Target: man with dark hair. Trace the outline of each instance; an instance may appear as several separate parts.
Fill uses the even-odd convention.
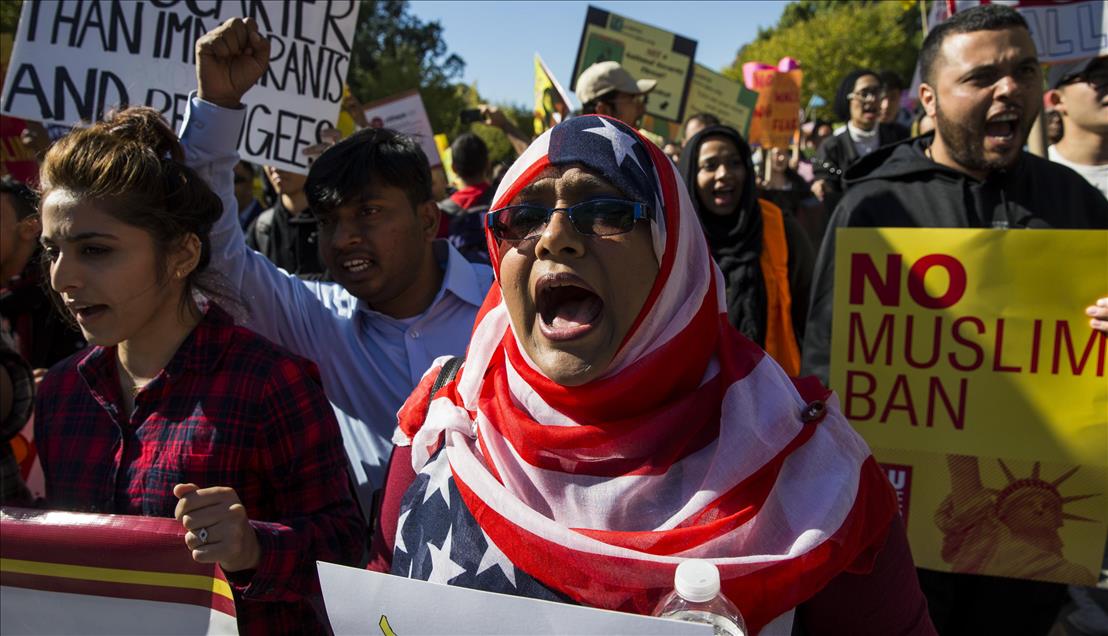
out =
[[[488,147],[480,137],[472,133],[464,133],[454,140],[450,147],[453,167],[455,174],[468,186],[488,185],[489,156]]]
[[[263,168],[265,175],[277,195],[273,206],[260,213],[245,231],[246,242],[249,247],[265,256],[276,265],[288,273],[303,277],[320,278],[325,272],[318,249],[318,229],[316,219],[310,208],[305,190],[306,176],[267,165]]]
[[[487,212],[495,192],[488,180],[490,167],[488,148],[482,139],[473,133],[463,133],[450,145],[454,172],[463,181],[463,187],[439,203],[448,224],[448,239],[468,261],[489,263],[483,223],[483,213]]]
[[[887,70],[879,72],[879,77],[884,93],[880,103],[880,109],[879,123],[894,124],[907,128],[902,120],[901,98],[907,87],[899,74],[894,71]]]
[[[932,30],[923,44],[921,101],[928,114],[936,120],[936,132],[872,152],[847,172],[849,188],[835,211],[818,257],[803,351],[802,374],[814,374],[827,382],[830,356],[836,227],[1055,228],[1108,228],[1108,201],[1072,170],[1021,150],[1042,105],[1042,78],[1035,47],[1023,18],[1014,9],[999,5],[982,5],[957,14]],[[1066,596],[1064,586],[1017,579],[951,574],[920,570],[920,579],[939,633],[1046,633]]]
[[[705,128],[712,126],[720,125],[721,123],[718,117],[710,113],[696,113],[689,117],[685,122],[683,128],[683,139],[686,141],[690,140],[696,134]]]
[[[191,99],[181,134],[191,164],[206,178],[224,202],[225,212],[211,232],[212,269],[223,273],[242,295],[251,315],[242,324],[317,364],[337,417],[351,463],[363,514],[372,515],[372,492],[382,486],[398,410],[436,357],[464,355],[476,314],[493,279],[490,267],[469,263],[446,241],[435,241],[441,215],[432,194],[431,168],[419,144],[410,137],[385,128],[365,128],[331,146],[311,165],[305,186],[308,202],[318,221],[320,255],[334,283],[307,281],[285,274],[263,256],[247,248],[236,220],[230,170],[237,160],[237,138],[246,114],[240,98],[266,71],[270,46],[253,21],[235,18],[226,22],[197,41],[198,92]]]
[[[245,231],[263,210],[261,204],[254,196],[255,165],[246,161],[239,161],[234,168],[234,188],[239,211],[239,220],[241,226]]]
[[[582,114],[595,114],[606,115],[616,118],[637,129],[645,111],[645,101],[647,94],[655,88],[657,81],[652,79],[635,80],[618,62],[607,61],[597,63],[585,69],[577,79],[575,92],[582,105]]]
[[[1108,55],[1053,65],[1048,74],[1049,92],[1046,99],[1059,117],[1060,138],[1048,149],[1049,159],[1075,170],[1108,198],[1108,98]]]
[[[61,317],[44,291],[43,271],[39,257],[41,227],[37,213],[37,197],[29,187],[8,175],[0,177],[0,331],[8,337],[23,358],[35,368],[36,377],[41,377],[46,369],[84,347],[85,343],[79,332]]]

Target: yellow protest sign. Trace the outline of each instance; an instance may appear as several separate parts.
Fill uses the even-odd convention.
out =
[[[546,130],[556,125],[567,118],[571,111],[569,99],[562,87],[540,56],[537,52],[534,59],[535,81],[534,92],[535,100],[534,135],[540,135]]]
[[[577,79],[584,70],[597,62],[616,61],[637,80],[654,78],[658,83],[648,97],[645,108],[648,115],[672,121],[680,121],[684,113],[684,100],[692,77],[696,46],[693,40],[589,5],[573,73],[571,89],[575,88]]]
[[[746,88],[741,82],[731,79],[700,64],[696,64],[689,95],[686,105],[686,116],[701,113],[708,113],[716,115],[722,123],[738,130],[744,137],[748,139],[750,124],[759,94]]]
[[[896,488],[917,565],[932,569],[1091,585],[1097,582],[1108,534],[1108,381],[1105,377],[1107,336],[1091,329],[1083,309],[1108,291],[1108,232],[1056,230],[840,229],[837,234],[831,384],[838,393],[845,414],[868,442]]]
[[[754,90],[758,91],[758,96],[751,125],[749,138],[751,142],[767,147],[786,148],[792,141],[799,125],[800,101],[800,90],[803,74],[799,68],[783,73],[774,68],[766,68],[754,71]]]

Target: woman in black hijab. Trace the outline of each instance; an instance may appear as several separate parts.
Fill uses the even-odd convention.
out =
[[[679,169],[706,234],[712,254],[723,273],[729,322],[744,335],[764,348],[792,375],[799,374],[799,345],[807,315],[814,254],[803,229],[791,215],[784,214],[778,207],[756,197],[756,179],[750,147],[735,129],[725,126],[711,126],[701,131],[686,143],[679,164]]]

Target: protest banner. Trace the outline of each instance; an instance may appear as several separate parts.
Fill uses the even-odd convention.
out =
[[[749,141],[764,147],[787,148],[792,142],[799,126],[800,104],[800,91],[803,75],[802,70],[792,65],[785,66],[789,58],[784,58],[777,68],[757,63],[744,64],[744,76],[747,87],[758,93],[749,131]]]
[[[405,636],[413,634],[448,636],[527,633],[532,636],[563,634],[654,634],[660,636],[712,636],[713,628],[709,625],[677,621],[494,593],[400,577],[318,561],[318,572],[330,623],[336,634],[380,634],[384,636]]]
[[[427,157],[431,167],[440,166],[442,162],[435,141],[430,121],[418,90],[412,89],[365,105],[365,118],[373,128],[388,128],[410,136],[417,140]]]
[[[271,42],[270,66],[259,82],[245,95],[246,121],[238,146],[244,159],[301,173],[308,171],[303,149],[321,141],[320,131],[332,127],[338,116],[359,4],[353,0],[310,3],[261,0],[230,2],[163,0],[159,2],[82,2],[78,0],[59,0],[55,2],[24,2],[0,110],[3,114],[55,124],[73,125],[98,119],[115,107],[141,103],[158,109],[176,129],[182,121],[190,92],[196,89],[194,44],[204,33],[232,17],[252,17]]]
[[[1108,529],[1108,384],[1105,378],[1107,336],[1091,329],[1083,309],[1105,293],[1103,272],[1108,271],[1108,231],[1006,231],[957,229],[840,229],[837,234],[831,384],[840,396],[843,412],[872,448],[897,490],[917,566],[931,569],[1090,585],[1098,582]]]
[[[195,563],[183,541],[184,529],[175,519],[2,508],[0,514],[0,591],[3,597],[0,631],[5,634],[53,633],[106,634],[152,634],[157,633],[238,634],[232,590],[218,565]]]
[[[745,138],[749,138],[750,126],[759,96],[758,93],[745,87],[741,82],[733,80],[697,63],[686,107],[688,115],[699,113],[710,113],[716,115],[722,123],[738,130]]]
[[[1108,55],[1108,14],[1105,10],[1106,4],[1103,0],[1009,0],[1003,3],[1016,9],[1026,20],[1038,53],[1039,62],[1050,64],[1088,57]],[[938,12],[928,21],[933,24],[946,19],[953,13],[986,3],[990,0],[946,0],[934,3]]]
[[[577,79],[584,70],[597,62],[616,61],[637,80],[654,78],[658,83],[647,99],[645,107],[646,114],[671,121],[681,121],[685,108],[685,99],[692,79],[695,54],[697,43],[693,40],[589,5],[572,75],[571,89],[575,89]]]
[[[571,111],[571,102],[567,93],[537,52],[534,59],[535,73],[535,85],[534,89],[535,101],[534,134],[538,135],[568,118]]]

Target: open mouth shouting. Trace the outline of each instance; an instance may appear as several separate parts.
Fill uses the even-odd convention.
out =
[[[80,301],[67,301],[66,306],[81,326],[91,322],[107,311],[108,306],[103,304],[88,303]]]
[[[579,338],[590,332],[599,324],[604,308],[604,304],[600,297],[578,275],[567,272],[544,274],[536,283],[535,298],[539,321],[539,328],[544,337],[552,341],[566,341]]]
[[[732,185],[720,185],[712,189],[713,203],[722,208],[727,208],[736,204],[736,188]]]
[[[987,118],[985,128],[985,133],[986,141],[995,144],[1006,145],[1015,141],[1018,136],[1020,121],[1020,115],[1019,111],[1013,110],[1008,110]]]

